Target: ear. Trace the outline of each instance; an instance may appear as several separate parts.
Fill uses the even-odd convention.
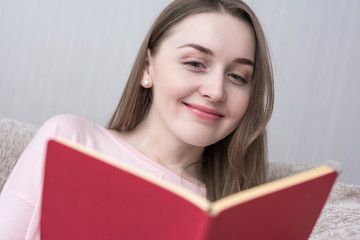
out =
[[[140,84],[145,88],[149,88],[152,86],[153,82],[153,59],[152,57],[149,49],[147,49],[147,54],[145,59],[144,62],[143,72]]]

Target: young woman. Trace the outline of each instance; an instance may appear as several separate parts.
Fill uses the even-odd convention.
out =
[[[64,115],[56,116],[45,123],[22,155],[7,182],[0,197],[0,239],[39,239],[39,227],[43,166],[47,140],[56,136],[62,136],[91,148],[95,149],[158,177],[204,196],[211,200],[215,200],[236,192],[264,183],[266,179],[266,133],[265,128],[271,114],[273,105],[273,78],[267,46],[262,29],[254,13],[245,3],[237,0],[175,0],[161,13],[152,26],[141,47],[119,104],[106,129],[76,116]]]

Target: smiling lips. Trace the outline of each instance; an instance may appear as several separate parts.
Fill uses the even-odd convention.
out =
[[[206,107],[194,104],[192,104],[184,103],[185,106],[193,113],[200,118],[204,119],[205,120],[209,120],[213,121],[218,120],[224,117],[225,116],[215,110],[207,108]]]

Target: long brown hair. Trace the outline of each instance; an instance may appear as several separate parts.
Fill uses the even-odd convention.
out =
[[[274,100],[273,77],[271,63],[268,48],[262,28],[255,14],[244,2],[237,0],[175,0],[162,11],[151,27],[141,46],[118,106],[108,124],[108,128],[120,131],[129,131],[135,128],[146,116],[151,106],[152,100],[152,90],[141,87],[140,83],[146,58],[147,49],[150,49],[151,55],[155,55],[161,43],[175,25],[185,18],[195,14],[213,12],[231,15],[249,23],[254,30],[256,41],[255,63],[252,88],[248,108],[239,125],[230,135],[215,144],[206,147],[201,162],[201,177],[207,189],[207,196],[209,200],[213,201],[236,192],[264,183],[266,179],[267,165],[267,147],[266,126],[272,113]]]

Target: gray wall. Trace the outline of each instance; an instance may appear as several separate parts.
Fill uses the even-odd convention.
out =
[[[169,0],[135,0],[131,1],[111,0],[0,0],[0,115],[39,125],[51,116],[62,113],[73,113],[100,124],[105,124],[116,106],[130,70],[137,51],[152,21]],[[268,37],[273,56],[276,87],[276,104],[273,117],[269,125],[270,151],[270,161],[302,162],[315,164],[330,160],[340,161],[344,167],[344,171],[339,181],[360,185],[360,176],[356,170],[360,170],[360,129],[358,125],[360,121],[359,94],[360,87],[359,70],[360,14],[360,1],[312,0],[291,1],[281,0],[247,0],[261,19]]]

